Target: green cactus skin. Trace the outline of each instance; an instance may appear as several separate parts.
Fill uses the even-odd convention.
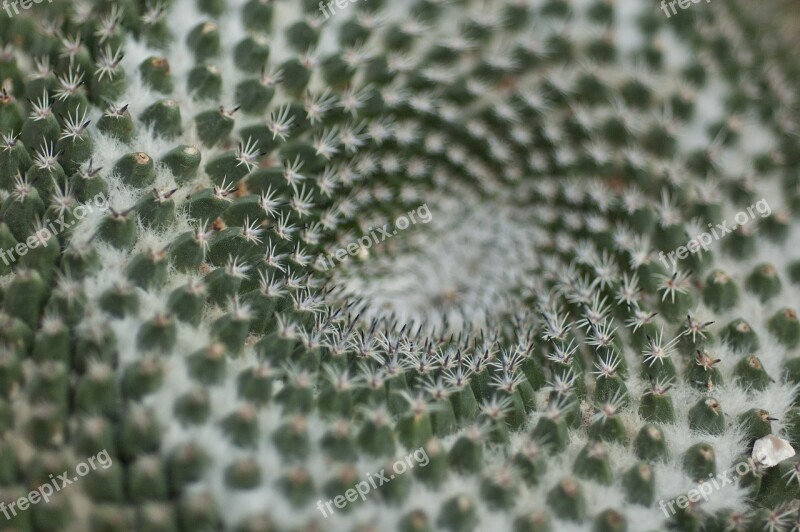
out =
[[[0,22],[0,192],[0,500],[10,503],[85,458],[106,449],[114,465],[93,471],[49,502],[18,513],[0,527],[21,530],[161,531],[562,530],[789,530],[795,523],[800,477],[797,456],[735,476],[729,491],[665,515],[659,505],[749,457],[758,438],[778,435],[800,450],[800,327],[796,314],[800,270],[795,215],[800,204],[796,60],[742,0],[694,5],[671,16],[635,0],[425,0],[360,2],[175,0],[160,3],[94,0],[86,4],[39,3]],[[355,487],[380,473],[392,479],[351,501]]]

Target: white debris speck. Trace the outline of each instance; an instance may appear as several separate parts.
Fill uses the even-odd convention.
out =
[[[756,441],[753,448],[752,457],[757,462],[766,467],[773,467],[782,461],[795,455],[795,451],[789,442],[771,434]]]

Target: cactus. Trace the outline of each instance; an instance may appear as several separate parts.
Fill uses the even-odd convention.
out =
[[[169,0],[162,2],[92,0],[76,3],[38,3],[0,21],[0,166],[0,501],[7,505],[101,451],[113,460],[43,501],[0,519],[0,530],[481,530],[789,530],[800,525],[800,460],[782,446],[780,463],[748,460],[764,438],[800,449],[800,327],[797,316],[800,258],[792,250],[798,236],[792,213],[800,207],[797,66],[780,41],[754,20],[744,0],[697,4],[674,14],[638,0],[438,0],[319,2],[308,0]]]

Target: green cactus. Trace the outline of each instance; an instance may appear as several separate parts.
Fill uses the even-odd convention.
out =
[[[800,207],[799,68],[771,27],[756,21],[746,1],[645,3],[638,0],[335,0],[170,0],[163,2],[90,0],[80,3],[13,2],[0,22],[0,225],[0,529],[123,531],[399,530],[789,530],[800,525],[800,462],[790,449],[800,447],[800,326],[797,315],[800,256],[793,214]],[[42,502],[31,495],[65,471],[71,481]]]

